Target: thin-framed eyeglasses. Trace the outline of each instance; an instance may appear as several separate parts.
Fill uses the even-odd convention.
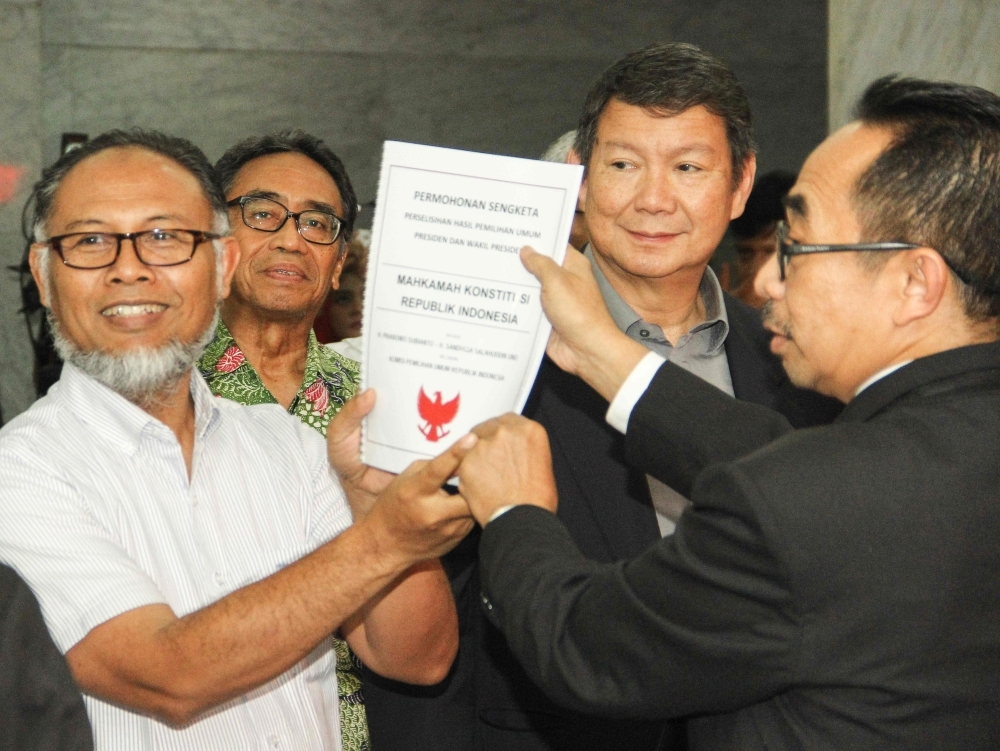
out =
[[[785,280],[787,263],[791,256],[815,253],[857,251],[894,251],[914,249],[922,246],[916,244],[901,242],[888,242],[845,244],[801,244],[790,241],[788,237],[789,228],[786,222],[780,221],[777,228],[779,275],[781,281]]]
[[[242,218],[245,225],[253,229],[271,233],[279,231],[285,224],[289,218],[293,218],[298,234],[309,242],[321,245],[332,245],[338,240],[345,220],[330,212],[314,209],[298,212],[293,212],[275,200],[257,196],[240,196],[226,203],[230,207],[240,207]]]
[[[162,267],[179,265],[190,261],[199,245],[207,241],[219,239],[221,235],[197,230],[156,228],[137,232],[124,233],[92,232],[70,233],[50,238],[45,243],[55,251],[66,266],[78,269],[97,269],[109,267],[115,264],[120,254],[123,240],[131,240],[139,261],[148,266]]]

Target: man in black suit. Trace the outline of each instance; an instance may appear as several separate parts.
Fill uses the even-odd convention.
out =
[[[723,292],[708,263],[732,218],[740,214],[753,183],[755,160],[748,98],[726,63],[689,44],[660,44],[631,53],[609,67],[587,95],[571,160],[587,165],[580,198],[591,240],[585,251],[601,284],[601,306],[610,309],[618,327],[634,340],[682,365],[728,394],[781,411],[796,426],[827,422],[839,412],[840,403],[792,387],[772,353],[758,313]],[[558,708],[531,682],[509,650],[504,637],[478,610],[477,536],[444,561],[452,568],[463,629],[462,647],[448,683],[428,691],[390,683],[374,675],[366,675],[366,697],[374,747],[382,749],[498,749],[524,751],[655,750],[664,731],[663,722],[620,721]],[[603,420],[609,403],[580,379],[544,361],[523,414],[544,425],[552,441],[554,471],[560,497],[559,516],[584,557],[606,564],[635,557],[670,531],[686,500],[669,486],[626,465],[623,437]]]
[[[503,632],[527,672],[554,701],[575,711],[641,718],[689,717],[689,741],[694,749],[988,749],[1000,735],[1000,420],[1000,255],[1000,97],[975,87],[887,77],[871,85],[859,104],[859,119],[831,136],[809,157],[787,202],[789,217],[778,256],[757,281],[771,302],[765,320],[791,380],[849,403],[835,425],[796,431],[775,412],[734,400],[624,338],[596,304],[600,294],[587,266],[571,256],[564,270],[526,251],[525,263],[543,282],[543,302],[556,330],[548,351],[560,366],[578,374],[613,403],[608,417],[623,429],[630,463],[673,482],[693,499],[673,535],[629,562],[601,565],[585,559],[553,511],[557,502],[544,431],[524,418],[508,416],[476,428],[481,440],[460,466],[461,491],[484,528],[480,549],[484,610]]]

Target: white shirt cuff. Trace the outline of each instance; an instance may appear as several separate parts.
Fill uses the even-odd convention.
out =
[[[487,524],[492,522],[510,510],[516,507],[514,504],[509,504],[497,508],[489,518],[487,521]]]
[[[651,350],[635,367],[626,379],[610,404],[606,414],[606,421],[619,432],[626,433],[630,415],[636,404],[648,388],[657,371],[666,362],[665,358]]]

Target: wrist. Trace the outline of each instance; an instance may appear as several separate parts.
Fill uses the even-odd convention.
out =
[[[401,540],[393,531],[391,521],[385,518],[383,509],[377,504],[351,527],[358,535],[362,551],[370,556],[376,575],[393,579],[422,558],[408,553],[405,539]]]
[[[599,334],[594,337],[595,345],[582,354],[578,375],[603,397],[608,401],[612,401],[626,379],[648,352],[646,348],[628,337],[620,331],[616,329],[606,335]]]
[[[516,504],[508,504],[499,506],[492,510],[488,517],[483,524],[483,526],[494,521],[507,512],[516,507]]]

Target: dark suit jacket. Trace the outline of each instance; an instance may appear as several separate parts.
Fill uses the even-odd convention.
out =
[[[503,635],[480,614],[478,574],[474,567],[478,533],[444,561],[450,568],[460,615],[460,653],[447,682],[433,689],[413,689],[366,673],[365,694],[373,745],[376,751],[427,749],[544,751],[565,750],[655,749],[664,730],[663,722],[621,722],[567,711],[556,706],[532,683],[509,651]],[[552,448],[553,464],[560,499],[559,516],[581,552],[590,560],[607,563],[633,558],[660,539],[644,473],[625,463],[625,438],[604,421],[608,403],[581,380],[565,373],[545,358],[523,413],[546,427]],[[730,326],[725,345],[735,396],[779,411],[797,426],[831,421],[841,409],[839,402],[791,387],[778,359],[769,352],[769,336],[762,327],[758,312],[729,296],[725,297]],[[668,734],[677,734],[677,727],[665,729]],[[717,390],[692,376],[700,385]]]
[[[51,639],[34,596],[22,579],[8,566],[0,566],[0,751],[88,751],[93,748],[91,729],[81,695],[62,656]]]
[[[559,519],[535,507],[518,507],[486,527],[480,545],[482,583],[490,619],[502,629],[526,671],[554,701],[575,711],[650,718],[699,716],[688,724],[693,749],[995,749],[1000,732],[1000,343],[957,349],[918,360],[873,385],[848,405],[835,425],[797,431],[771,412],[726,398],[670,364],[663,367],[633,412],[626,441],[630,459],[655,476],[687,478],[693,503],[673,534],[628,563],[597,564],[584,557]]]

